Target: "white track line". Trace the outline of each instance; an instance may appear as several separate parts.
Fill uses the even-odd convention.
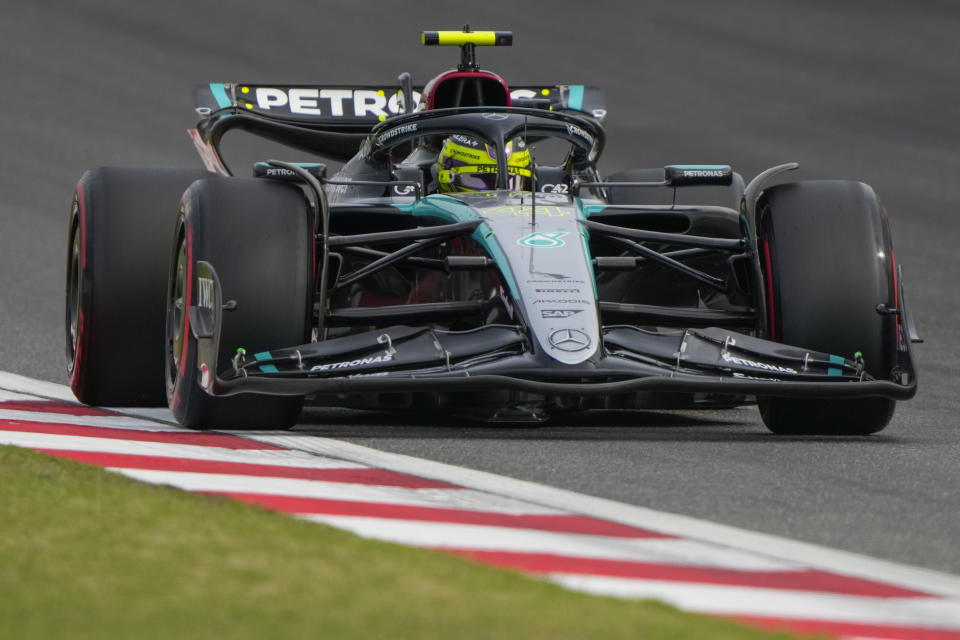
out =
[[[68,386],[35,379],[8,372],[0,371],[0,389],[32,396],[39,396],[43,398],[76,402],[76,398]]]
[[[799,569],[800,565],[692,540],[653,538],[616,538],[583,534],[520,529],[508,527],[384,519],[371,517],[307,515],[298,517],[348,530],[362,537],[422,547],[499,551],[521,553],[539,553],[584,558],[658,563],[703,568],[751,571],[787,571]]]
[[[190,491],[229,492],[325,499],[427,507],[475,510],[515,515],[529,515],[533,514],[554,515],[562,512],[555,509],[499,496],[494,496],[468,489],[417,489],[282,478],[239,475],[131,469],[115,469],[127,476],[150,483],[169,485]]]
[[[767,616],[780,618],[809,619],[868,624],[884,624],[927,627],[941,629],[945,627],[960,629],[960,600],[923,598],[884,598],[879,604],[877,598],[790,590],[687,583],[664,581],[561,574],[550,574],[551,579],[567,587],[595,594],[631,598],[653,598],[667,602],[683,609],[721,615]]]
[[[123,415],[111,416],[77,415],[62,413],[4,409],[0,406],[0,420],[31,422],[38,422],[119,429],[131,429],[155,432],[163,432],[184,431],[184,429],[156,422],[151,420]]]
[[[131,441],[119,439],[0,430],[0,444],[5,444],[37,449],[42,449],[150,456],[166,458],[252,464],[319,469],[367,469],[366,465],[296,451],[269,449],[232,449],[210,446],[140,441]]]

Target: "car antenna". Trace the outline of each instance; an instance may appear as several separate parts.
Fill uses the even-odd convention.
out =
[[[533,229],[535,229],[536,219],[535,221],[536,211],[536,195],[535,168],[536,168],[533,148],[527,144],[528,137],[527,134],[527,128],[528,116],[524,115],[524,134],[523,136],[524,146],[528,151],[530,155],[531,187],[531,225]]]
[[[398,77],[398,81],[400,86],[400,90],[403,100],[403,113],[408,114],[414,112],[412,81],[412,75],[408,72],[403,72]]]

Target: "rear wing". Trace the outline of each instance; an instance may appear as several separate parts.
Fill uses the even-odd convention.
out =
[[[350,128],[358,126],[368,129],[391,116],[405,113],[403,94],[395,85],[268,85],[245,83],[211,83],[198,86],[194,94],[195,108],[201,117],[244,111],[263,115],[294,119],[308,125]],[[516,106],[540,107],[545,109],[578,111],[602,121],[606,115],[605,94],[601,88],[579,85],[532,85],[511,88],[511,98]],[[418,107],[423,87],[414,87],[412,112]]]
[[[395,85],[292,85],[241,83],[212,83],[198,86],[194,93],[195,108],[200,118],[196,130],[190,130],[191,137],[207,168],[212,171],[229,174],[220,154],[219,147],[222,136],[229,130],[240,129],[310,153],[342,161],[351,158],[374,126],[393,116],[416,110],[420,103],[422,87],[414,87],[411,93],[413,105],[409,110],[405,108],[403,94]],[[531,85],[511,88],[511,100],[515,106],[579,112],[600,121],[606,116],[605,95],[602,89],[581,85]]]

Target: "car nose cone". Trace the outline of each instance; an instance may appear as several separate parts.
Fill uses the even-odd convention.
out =
[[[569,352],[575,352],[583,350],[589,347],[591,343],[589,336],[580,330],[572,329],[560,329],[552,333],[549,337],[549,341],[552,346],[557,349]]]

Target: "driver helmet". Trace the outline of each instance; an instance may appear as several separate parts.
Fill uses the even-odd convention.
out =
[[[466,192],[487,191],[496,189],[498,172],[495,148],[474,138],[461,135],[453,135],[445,140],[438,157],[438,173],[439,191],[444,192]],[[506,143],[507,166],[508,176],[507,187],[512,190],[524,190],[529,183],[532,174],[530,153],[522,139],[516,138]]]

